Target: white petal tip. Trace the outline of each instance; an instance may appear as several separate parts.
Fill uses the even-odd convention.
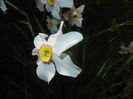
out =
[[[45,37],[43,38],[47,38],[49,36],[47,34],[43,33],[38,33],[39,35]]]
[[[65,21],[61,21],[61,26],[63,26],[64,22]]]
[[[64,23],[64,21],[61,21],[60,25],[60,29],[58,30],[62,30]]]
[[[32,55],[35,56],[33,55],[38,55],[38,49],[34,48],[32,51]]]
[[[53,63],[47,64],[43,64],[45,63],[38,65],[36,72],[38,77],[42,80],[48,82],[46,83],[50,83],[50,82],[54,76],[55,74],[55,67]]]

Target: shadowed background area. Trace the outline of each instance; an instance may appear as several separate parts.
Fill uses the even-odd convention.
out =
[[[68,77],[62,76],[57,73],[50,83],[49,85],[45,82],[39,79],[36,75],[36,61],[37,57],[33,57],[31,54],[32,49],[34,48],[33,41],[35,35],[39,32],[44,32],[50,34],[47,28],[45,19],[46,19],[47,12],[39,12],[34,1],[35,0],[10,0],[11,3],[20,9],[26,12],[28,16],[28,20],[20,11],[15,9],[10,5],[6,3],[8,9],[7,14],[3,14],[0,10],[0,44],[1,48],[0,63],[0,99],[133,99],[132,95],[133,81],[131,78],[133,77],[133,71],[132,67],[133,63],[132,59],[133,55],[119,55],[118,53],[121,42],[124,42],[127,46],[133,39],[133,32],[132,28],[133,26],[131,22],[133,17],[133,0],[75,0],[77,6],[85,3],[85,8],[83,14],[83,25],[81,29],[73,28],[71,29],[73,30],[77,29],[79,31],[83,34],[85,39],[79,44],[73,47],[66,52],[71,54],[74,63],[77,64],[83,70],[81,74],[75,79]],[[122,23],[124,25],[117,26]],[[128,22],[130,24],[124,24]]]

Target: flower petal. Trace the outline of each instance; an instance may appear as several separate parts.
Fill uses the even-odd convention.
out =
[[[39,1],[38,1],[36,5],[36,6],[41,12],[45,11],[44,8],[44,4]]]
[[[60,21],[53,18],[52,22],[56,25],[58,25]]]
[[[47,3],[47,0],[41,0],[42,3],[45,4]]]
[[[38,33],[40,34],[36,36],[34,40],[34,44],[37,49],[39,49],[42,45],[47,43],[45,39],[45,38],[49,37],[45,34],[41,33]]]
[[[52,12],[53,17],[55,17],[57,19],[61,19],[60,14],[59,16],[60,9],[59,4],[56,2],[53,7]]]
[[[62,8],[66,7],[67,8],[72,8],[74,5],[73,0],[59,0],[60,6]]]
[[[77,8],[77,11],[81,13],[82,13],[85,7],[85,5],[81,5],[81,6]]]
[[[45,63],[38,65],[36,72],[38,77],[43,80],[49,83],[54,76],[55,74],[55,67],[53,63],[52,62],[49,64],[45,64]]]
[[[38,55],[38,50],[39,49],[35,48],[32,50],[32,55],[35,56],[33,55]]]
[[[6,11],[7,9],[7,8],[3,0],[0,0],[0,9],[1,7],[2,11]]]
[[[57,34],[53,35],[49,38],[48,43],[51,42],[53,42],[51,44],[53,45],[51,45],[53,49],[53,53],[57,55],[58,56],[60,56],[62,52],[66,51],[68,49],[81,41],[83,38],[82,34],[78,32],[68,32],[70,33],[62,34]]]
[[[60,27],[57,33],[53,34],[50,35],[48,39],[48,44],[52,46],[54,46],[56,42],[56,40],[59,38],[57,37],[64,34],[62,34],[62,30],[64,22],[65,21],[61,21]]]
[[[50,12],[52,11],[52,7],[47,4],[46,5],[46,9],[49,13]]]
[[[48,35],[44,33],[37,33],[44,38],[44,39],[48,37]]]
[[[58,30],[56,24],[55,26],[49,27],[48,27],[51,33],[56,33],[57,31]]]
[[[53,58],[53,62],[55,63],[57,71],[59,74],[67,76],[74,77],[74,78],[78,76],[81,71],[81,69],[74,64],[73,63],[69,55],[66,56],[62,59],[57,56],[54,55]]]
[[[129,45],[129,48],[133,48],[133,41],[131,41]]]
[[[75,25],[78,27],[82,27],[82,21],[78,20],[72,20],[72,23],[70,24]]]
[[[41,58],[38,58],[36,63],[38,66],[42,64],[45,64],[39,59]]]

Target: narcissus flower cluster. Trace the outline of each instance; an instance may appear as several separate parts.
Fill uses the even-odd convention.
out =
[[[83,40],[83,37],[81,33],[73,31],[74,32],[70,32],[63,34],[62,31],[62,27],[64,22],[62,21],[61,20],[61,24],[59,29],[57,33],[53,34],[52,34],[48,37],[49,36],[43,33],[40,33],[35,37],[34,42],[35,47],[32,52],[32,55],[37,55],[38,57],[37,64],[38,66],[36,72],[38,77],[43,80],[49,83],[54,76],[56,72],[56,70],[59,74],[72,77],[77,77],[81,71],[81,69],[72,62],[71,57],[67,54],[63,53],[71,47]]]
[[[43,9],[45,8],[47,12],[49,12],[50,13],[52,17],[50,17],[50,18],[60,22],[62,20],[63,20],[69,23],[69,25],[73,26],[74,25],[78,27],[82,27],[82,22],[83,18],[82,17],[82,13],[84,9],[84,7],[86,6],[82,5],[77,8],[75,8],[74,4],[74,0],[34,0],[36,1],[36,5],[38,9],[42,12],[42,11],[46,11]],[[50,30],[51,33],[55,33],[55,26],[56,28],[55,24],[54,27],[49,27],[49,25],[48,25],[47,25],[49,30]],[[62,9],[66,9],[67,8],[68,10],[64,12]],[[49,24],[49,21],[47,21],[48,23]]]
[[[69,8],[73,7],[73,0],[41,0],[42,2],[45,6],[47,11],[50,12],[51,12],[52,16],[57,19],[61,19],[59,12],[60,14],[60,8]]]
[[[69,22],[70,22],[71,25],[76,25],[78,27],[82,27],[82,22],[83,18],[82,17],[82,13],[84,9],[84,7],[86,6],[82,5],[76,9],[75,7],[71,8],[71,10],[64,13],[64,15],[63,15],[65,20]]]

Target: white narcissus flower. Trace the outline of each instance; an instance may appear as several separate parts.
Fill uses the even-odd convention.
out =
[[[81,6],[76,9],[77,8],[72,8],[71,11],[67,11],[67,12],[63,14],[65,15],[63,15],[65,20],[70,22],[71,25],[75,25],[79,27],[82,27],[82,22],[83,18],[82,17],[82,13],[84,9],[84,7],[86,6],[82,5]]]
[[[133,53],[133,42],[132,40],[127,48],[123,43],[120,47],[121,49],[122,50],[118,52],[121,54],[129,54]]]
[[[44,4],[40,1],[42,0],[35,0],[36,4],[36,6],[41,12],[45,11],[44,8]]]
[[[3,0],[0,0],[0,8],[4,13],[7,9],[7,8]]]
[[[71,59],[69,55],[62,53],[71,47],[78,43],[82,40],[83,40],[83,37],[81,33],[73,31],[74,32],[70,32],[63,34],[62,31],[63,21],[62,21],[58,32],[54,34],[51,34],[49,37],[45,34],[41,33],[35,37],[34,42],[35,47],[32,52],[32,55],[37,55],[38,57],[37,64],[38,66],[36,72],[38,77],[43,80],[49,83],[54,76],[56,71],[60,74],[63,75],[73,77],[77,77],[78,75],[81,71],[81,69],[74,64]],[[47,36],[48,38],[46,41]]]
[[[74,6],[73,1],[74,0],[41,0],[42,3],[46,5],[46,10],[49,12],[51,12],[52,16],[56,18],[57,19],[61,19],[60,14],[59,16],[60,10],[60,8],[72,8]]]
[[[49,29],[51,33],[55,33],[59,30],[58,29],[57,25],[59,24],[59,20],[53,19],[55,18],[52,19],[48,17],[47,18],[47,23],[48,29]]]

